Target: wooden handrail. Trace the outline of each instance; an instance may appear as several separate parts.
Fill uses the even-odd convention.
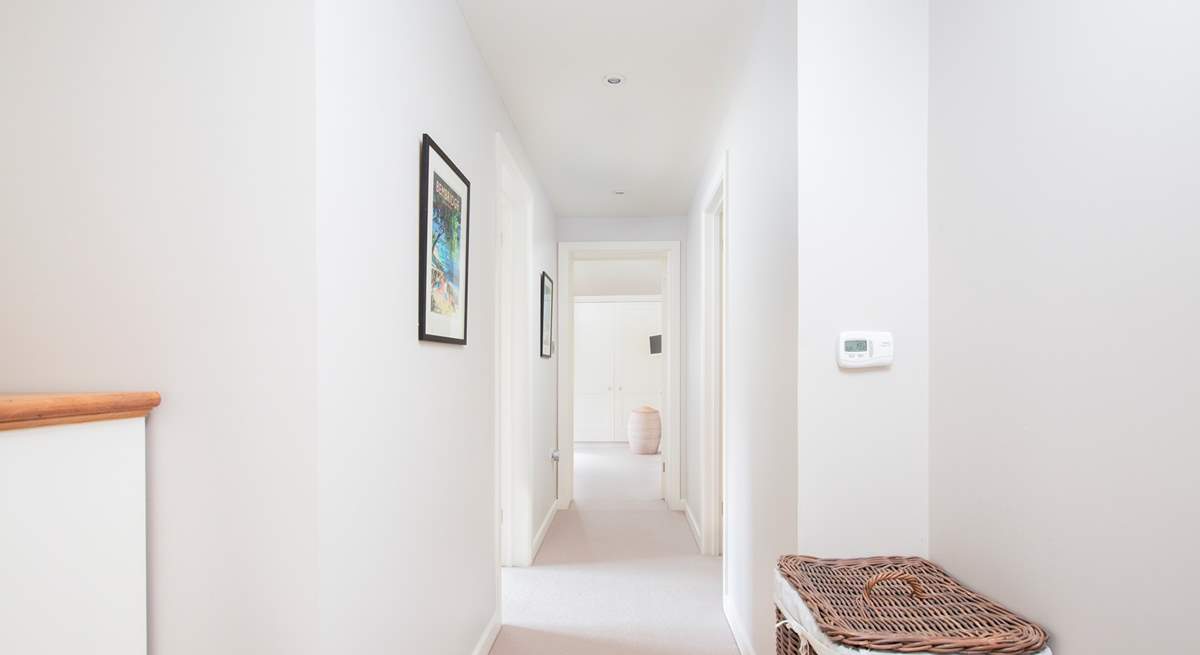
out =
[[[158,392],[119,392],[113,393],[38,394],[22,394],[0,395],[0,431],[52,425],[77,423],[128,418],[144,417],[162,401]]]

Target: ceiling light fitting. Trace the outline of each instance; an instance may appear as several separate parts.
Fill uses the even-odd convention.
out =
[[[605,82],[609,85],[616,86],[622,84],[625,80],[624,76],[618,75],[609,75],[604,78]]]

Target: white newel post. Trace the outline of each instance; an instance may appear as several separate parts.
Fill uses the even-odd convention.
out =
[[[83,394],[47,396],[0,396],[0,653],[31,655],[55,654],[144,655],[147,650],[146,483],[145,416],[158,402],[158,394]]]

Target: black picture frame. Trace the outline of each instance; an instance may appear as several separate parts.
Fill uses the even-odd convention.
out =
[[[420,148],[419,249],[418,340],[467,345],[469,285],[470,215],[471,205],[469,180],[428,134],[423,134]],[[431,294],[431,267],[430,254],[433,250],[431,225],[434,219],[430,202],[438,202],[431,194],[431,180],[438,186],[438,197],[442,206],[459,199],[461,229],[454,236],[454,242],[461,250],[461,259],[455,259],[449,275],[439,267],[437,274],[439,292]],[[456,288],[453,280],[461,268],[461,278]],[[439,172],[458,179],[443,180]],[[461,322],[461,329],[446,329]],[[456,310],[447,314],[447,308]],[[444,315],[454,317],[443,320]]]
[[[541,292],[540,297],[541,301],[540,322],[540,358],[550,358],[553,353],[553,315],[554,293],[554,281],[544,270],[541,274]]]

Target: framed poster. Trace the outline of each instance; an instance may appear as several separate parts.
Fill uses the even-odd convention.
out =
[[[541,320],[540,357],[545,358],[551,358],[553,349],[553,309],[554,281],[543,271],[541,277]]]
[[[425,134],[422,139],[420,174],[420,212],[419,339],[465,345],[467,333],[469,220],[470,214],[470,182],[429,135]]]

